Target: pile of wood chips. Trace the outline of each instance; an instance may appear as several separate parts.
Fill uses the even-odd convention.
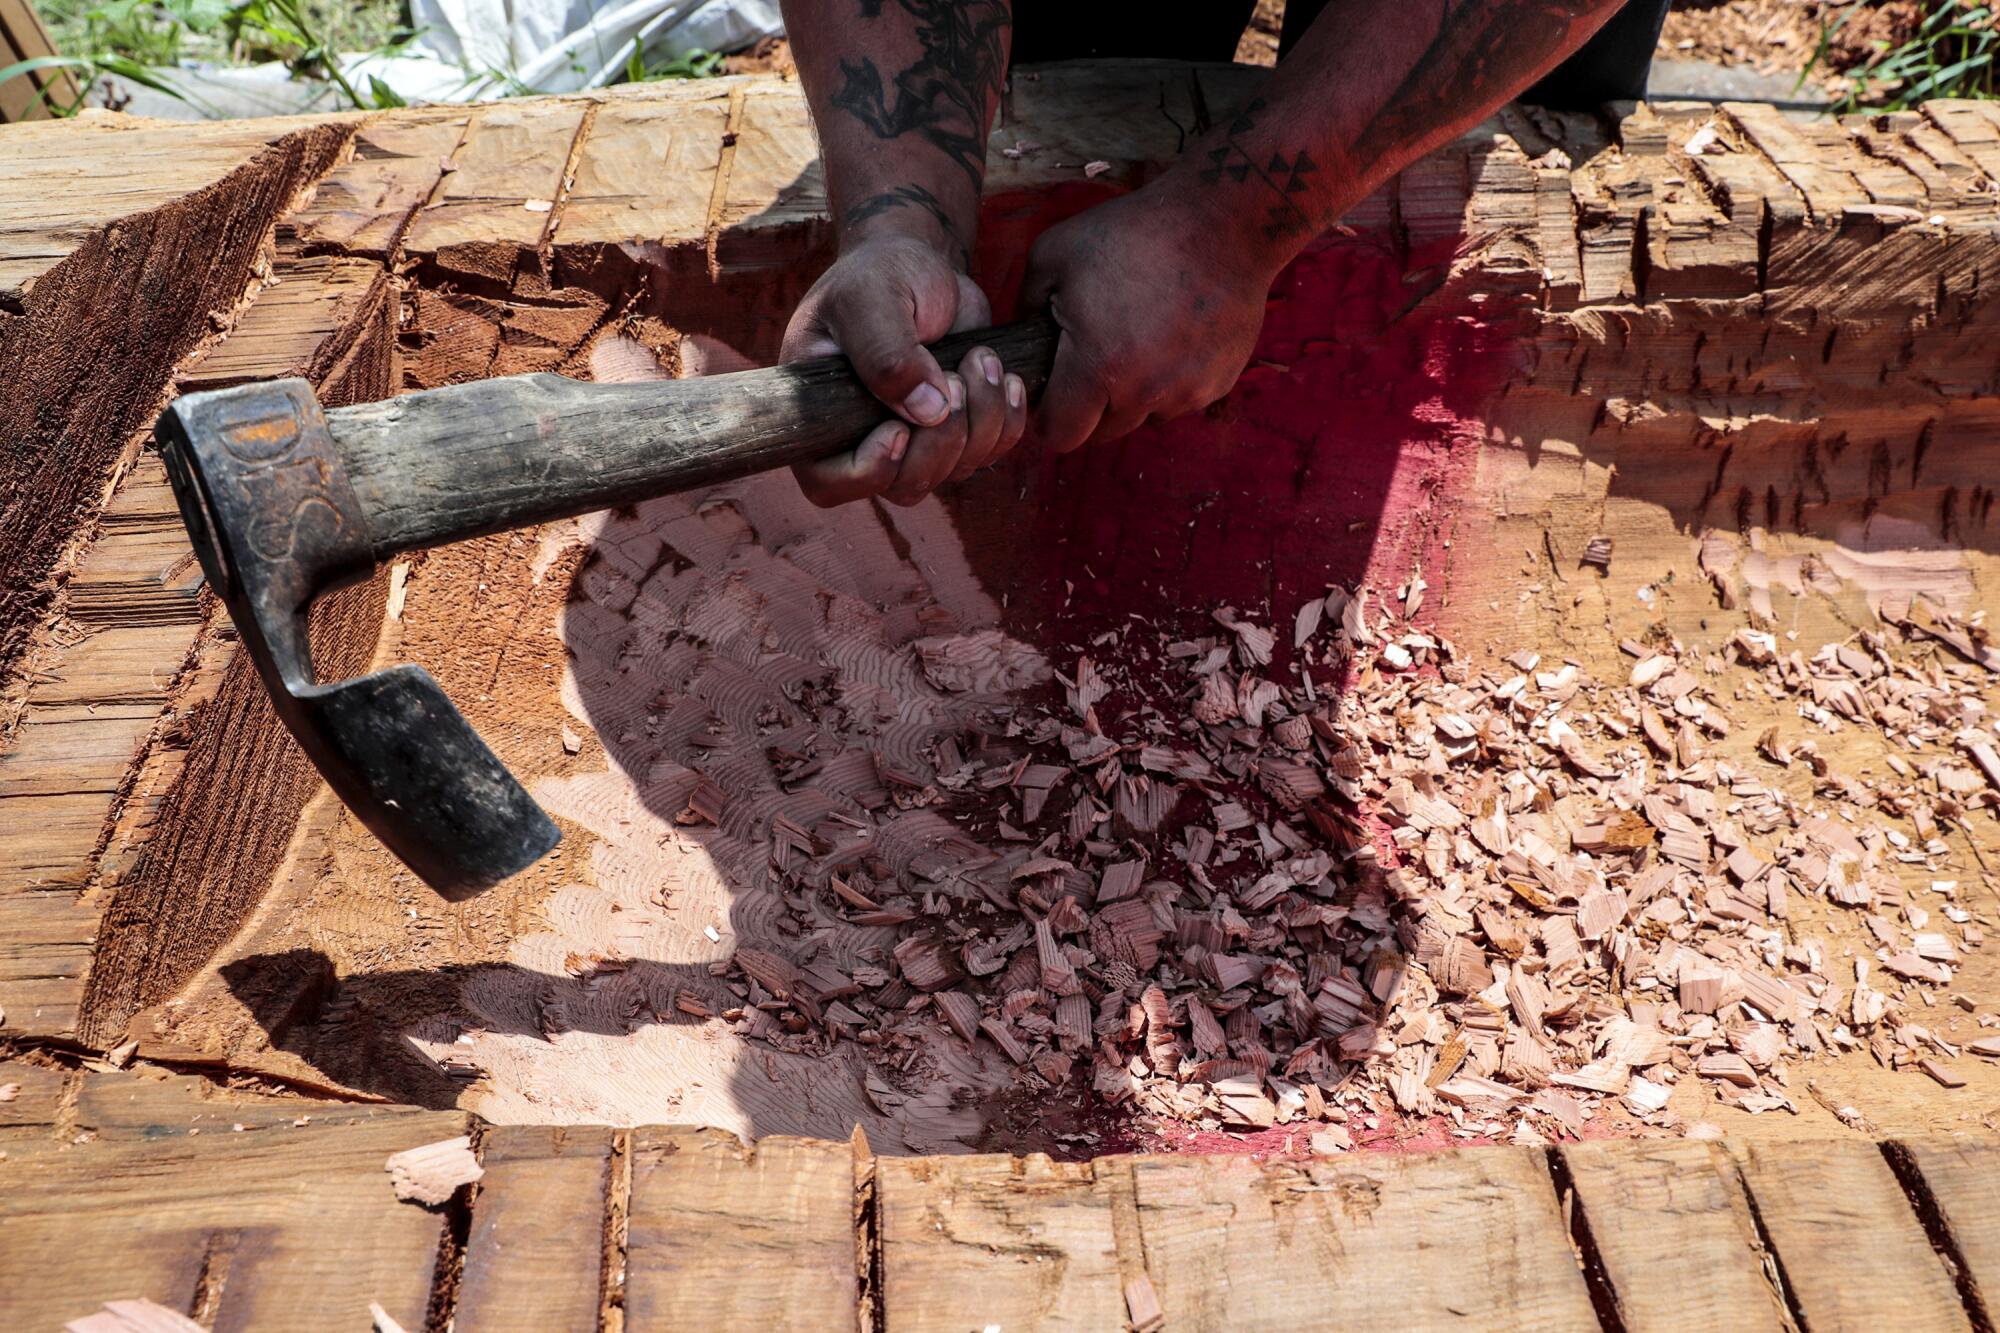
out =
[[[740,1030],[791,1051],[856,1039],[874,1051],[867,1089],[886,1113],[911,1092],[935,1042],[992,1043],[1031,1089],[1086,1080],[1107,1100],[1212,1130],[1322,1121],[1325,1147],[1347,1143],[1343,1121],[1445,1115],[1455,1133],[1538,1141],[1579,1132],[1608,1108],[1667,1130],[1682,1126],[1668,1099],[1691,1076],[1749,1112],[1795,1107],[1798,1059],[1865,1045],[1882,1063],[1952,1079],[1942,1061],[1960,1056],[1924,1019],[1983,935],[1942,867],[1975,808],[2000,804],[1987,671],[1943,655],[1929,637],[1984,638],[1980,629],[1931,617],[1936,636],[1868,632],[1808,654],[1770,633],[1742,628],[1717,651],[1628,642],[1625,679],[1594,680],[1578,664],[1519,652],[1491,671],[1471,669],[1450,643],[1413,627],[1425,588],[1418,576],[1389,596],[1338,590],[1299,609],[1285,655],[1274,630],[1224,607],[1212,635],[1168,642],[1136,620],[1089,643],[1044,709],[991,710],[964,737],[939,741],[935,784],[884,774],[899,806],[931,806],[969,834],[892,873],[857,831],[847,846],[804,828],[775,857],[799,914],[896,928],[895,946],[846,977],[747,947],[737,952]],[[920,640],[911,649],[933,685],[971,691],[992,670],[1005,641],[987,635]],[[1741,699],[1786,700],[1798,723],[1763,733],[1748,764],[1715,754]],[[1829,764],[1816,740],[1850,727],[1876,731],[1893,777],[1869,782]],[[1800,916],[1808,898],[1864,926],[1873,947],[1838,952]]]

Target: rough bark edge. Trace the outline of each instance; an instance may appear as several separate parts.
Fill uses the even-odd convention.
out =
[[[278,721],[261,680],[219,611],[200,637],[226,652],[215,692],[185,711],[174,731],[185,742],[180,754],[148,756],[175,768],[142,844],[120,850],[131,871],[110,885],[79,1013],[78,1033],[86,1043],[105,1049],[120,1042],[133,1015],[177,992],[232,937],[261,900],[290,845],[297,822],[321,782],[316,771]],[[396,304],[385,276],[349,325],[328,338],[309,373],[330,405],[388,397],[397,387]],[[330,680],[365,669],[382,627],[388,581],[386,568],[368,582],[323,597],[313,610],[312,647],[317,670]]]
[[[18,312],[0,324],[0,498],[0,548],[10,556],[0,590],[0,682],[10,679],[94,523],[128,441],[144,428],[166,397],[176,365],[214,332],[213,316],[237,307],[254,281],[253,268],[278,218],[340,158],[356,128],[334,122],[289,133],[219,180],[171,204],[110,223],[38,279]]]

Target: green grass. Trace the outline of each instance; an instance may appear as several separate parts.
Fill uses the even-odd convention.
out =
[[[1835,108],[1842,114],[1868,109],[1908,109],[1934,98],[1993,98],[2000,95],[2000,21],[1992,4],[1950,0],[1932,0],[1917,31],[1899,45],[1877,40],[1873,57],[1846,72],[1850,90]],[[1820,47],[1801,76],[1801,84],[1827,53],[1832,38],[1857,10],[1851,6],[1830,22],[1823,20]]]
[[[188,58],[233,65],[282,60],[297,78],[330,79],[353,106],[378,108],[404,105],[401,98],[374,76],[361,88],[346,78],[333,56],[345,53],[393,53],[411,38],[405,0],[116,0],[41,0],[39,8],[59,55],[0,68],[0,80],[25,76],[36,67],[61,66],[73,72],[81,94],[75,104],[50,107],[58,115],[74,114],[87,99],[89,87],[104,75],[114,74],[177,97],[182,94],[152,71]],[[722,72],[722,56],[694,50],[668,62],[648,66],[635,51],[624,73],[627,81],[711,77]],[[506,95],[527,91],[499,77],[500,90]]]
[[[648,64],[639,51],[634,50],[629,57],[622,82],[635,83],[682,79],[697,79],[715,77],[723,73],[724,56],[699,48],[695,48],[665,63],[656,65]]]
[[[21,77],[42,66],[69,69],[78,85],[78,98],[66,105],[49,104],[54,115],[72,115],[88,100],[89,89],[101,76],[116,75],[176,97],[183,96],[170,79],[154,72],[189,57],[229,65],[281,60],[296,77],[329,79],[355,107],[403,106],[404,102],[378,78],[371,76],[365,89],[356,87],[343,73],[335,56],[350,52],[394,53],[413,35],[403,25],[405,0],[367,0],[363,3],[338,3],[334,0],[44,0],[44,16],[59,54],[0,68],[0,81]]]
[[[65,55],[116,54],[147,63],[165,64],[186,56],[225,62],[242,59],[252,53],[231,49],[226,33],[212,26],[232,6],[225,0],[31,0],[41,15],[58,52]],[[406,0],[302,0],[301,8],[335,51],[368,51],[388,44],[406,21]]]

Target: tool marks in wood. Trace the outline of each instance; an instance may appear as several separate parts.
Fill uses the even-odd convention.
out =
[[[1393,257],[1394,327],[1447,307],[1524,362],[1489,415],[1469,402],[1454,423],[1517,439],[1481,451],[1482,490],[1505,498],[1489,536],[1647,513],[1651,546],[1619,533],[1614,571],[1671,563],[1662,553],[1704,524],[1813,536],[1937,531],[1950,540],[1991,547],[1991,398],[1980,369],[1992,330],[1994,123],[1986,110],[1943,104],[1922,113],[1826,131],[1786,129],[1749,110],[1638,109],[1610,135],[1594,123],[1519,111],[1438,154],[1355,214],[1356,245]],[[791,290],[824,254],[820,188],[796,91],[757,80],[465,111],[374,117],[291,226],[321,254],[277,251],[280,278],[191,379],[274,373],[305,359],[326,384],[358,396],[530,368],[597,373],[600,351],[662,372],[770,350]],[[174,581],[186,571],[153,575],[140,614],[172,624],[109,623],[126,590],[70,582],[95,634],[49,660],[65,678],[37,696],[38,720],[77,731],[22,734],[0,789],[36,801],[28,864],[11,892],[0,993],[11,1023],[68,1035],[93,937],[99,939],[90,1040],[112,1045],[136,1005],[167,996],[244,917],[282,855],[308,787],[246,695],[220,635],[196,636]],[[1099,190],[1178,146],[1171,124],[1193,79],[1219,110],[1240,100],[1239,74],[1117,72],[1087,81],[1053,71],[1017,90],[994,177],[1031,227],[1036,191],[1073,194],[1076,161],[1119,160]],[[549,602],[501,585],[421,631],[474,682],[514,676],[529,648],[493,617],[542,615]],[[550,894],[508,909],[554,912],[539,971],[559,991],[631,997],[630,984],[565,973],[565,956],[604,945],[587,903]],[[331,848],[328,899],[381,869],[357,844],[305,830],[306,880]],[[1227,569],[1228,520],[1198,508],[1168,513],[1198,570]],[[529,560],[527,551],[500,542],[418,573],[414,606],[448,567],[477,580]],[[1969,571],[1860,564],[1852,584],[1973,587]],[[556,710],[525,720],[500,698],[492,718],[549,757],[562,745]],[[310,177],[343,126],[283,140],[311,159],[291,174],[260,167],[264,218],[276,180]],[[645,799],[633,790],[585,793],[578,814],[613,829]],[[67,735],[90,757],[86,782],[57,792],[47,785]],[[80,262],[15,288],[17,306],[58,299]],[[159,387],[128,347],[111,374],[137,401]],[[381,617],[371,601],[347,622],[346,651],[365,653]],[[744,566],[787,559],[762,532],[727,549]],[[394,294],[377,259],[409,261],[414,290]],[[133,248],[99,218],[90,232],[111,257]],[[909,558],[932,564],[956,544],[934,536]],[[255,793],[241,808],[219,809],[223,787]],[[189,906],[168,910],[167,887],[191,884]],[[368,908],[401,927],[387,889]],[[679,985],[642,994],[675,1011]],[[844,1119],[854,1108],[831,1098],[813,1113]],[[704,686],[733,707],[740,681]],[[242,295],[217,282],[216,313]],[[630,870],[623,846],[598,871]],[[246,850],[215,852],[222,827]],[[1869,155],[1838,136],[1868,133]],[[646,191],[620,191],[644,166]]]
[[[97,512],[116,469],[130,465],[176,363],[225,325],[253,282],[253,269],[277,219],[335,159],[350,133],[344,124],[319,124],[286,132],[234,126],[182,133],[153,129],[64,135],[61,123],[9,128],[9,162],[0,172],[0,385],[0,435],[10,446],[0,457],[0,495],[34,500],[0,506],[0,540],[10,557],[0,588],[0,678],[12,673]]]

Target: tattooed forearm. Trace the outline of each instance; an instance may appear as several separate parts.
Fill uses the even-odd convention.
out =
[[[1199,182],[1222,193],[1218,202],[1254,223],[1265,244],[1289,253],[1410,162],[1491,112],[1588,37],[1620,0],[1406,0],[1399,6],[1382,6],[1378,0],[1332,0],[1262,94],[1203,146],[1193,166]]]
[[[842,83],[830,99],[831,105],[850,114],[880,139],[894,139],[914,134],[939,149],[968,175],[976,189],[983,177],[986,127],[1004,76],[1010,7],[1006,0],[892,0],[918,24],[915,34],[923,53],[917,61],[893,76],[893,91],[887,86],[874,58],[840,59]],[[863,19],[878,19],[887,0],[860,0]]]
[[[1361,131],[1392,151],[1413,145],[1432,133],[1444,118],[1440,104],[1479,109],[1478,116],[1521,92],[1567,51],[1576,48],[1618,6],[1599,0],[1520,0],[1516,3],[1493,3],[1489,0],[1443,0],[1433,36],[1402,80]]]
[[[919,208],[934,217],[946,235],[964,256],[966,248],[963,238],[959,236],[956,223],[940,200],[932,192],[921,185],[912,184],[896,187],[863,200],[847,209],[841,217],[842,226],[850,228],[866,220],[898,208],[909,207]]]
[[[1209,165],[1200,171],[1200,180],[1213,186],[1225,178],[1248,185],[1253,178],[1262,192],[1270,197],[1261,227],[1266,241],[1318,230],[1299,197],[1311,189],[1311,178],[1319,169],[1302,147],[1288,160],[1284,152],[1270,152],[1268,159],[1245,148],[1239,137],[1252,132],[1268,107],[1263,98],[1254,99],[1232,120],[1220,145],[1207,150]]]

